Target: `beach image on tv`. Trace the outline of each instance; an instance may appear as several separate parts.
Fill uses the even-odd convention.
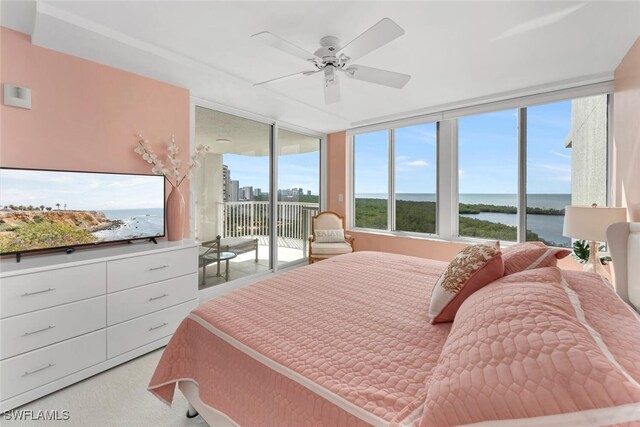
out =
[[[80,245],[155,237],[164,235],[164,178],[160,176],[8,169],[0,169],[0,253],[11,253],[48,248],[69,247]]]

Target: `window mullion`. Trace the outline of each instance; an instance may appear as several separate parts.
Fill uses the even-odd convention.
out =
[[[527,238],[527,150],[527,108],[520,108],[518,112],[518,196],[517,211],[518,215],[517,222],[517,242],[526,242]]]
[[[395,129],[388,129],[388,222],[387,229],[392,232],[396,229],[395,206]]]

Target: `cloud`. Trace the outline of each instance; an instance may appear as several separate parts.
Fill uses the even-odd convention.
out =
[[[430,166],[428,162],[424,160],[414,160],[412,161],[405,161],[400,164],[403,166],[410,167],[414,167],[419,168],[426,167]]]
[[[570,175],[571,173],[571,167],[570,165],[560,164],[533,164],[532,166],[552,171],[566,173]]]
[[[411,160],[409,156],[398,156],[396,164],[396,172],[407,172],[416,171],[420,169],[424,169],[429,167],[431,165],[425,160],[418,159],[416,160]],[[399,159],[402,158],[402,161]]]
[[[458,174],[459,177],[461,177],[465,175],[465,171],[461,169],[459,169]]]
[[[567,154],[561,153],[555,150],[550,150],[551,153],[557,156],[564,158],[570,159],[573,157],[569,154]]]

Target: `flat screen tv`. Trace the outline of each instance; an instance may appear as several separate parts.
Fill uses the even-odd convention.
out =
[[[161,237],[165,235],[165,219],[164,214],[165,186],[164,177],[154,175],[25,169],[2,167],[0,171],[0,255],[13,254],[98,244]]]

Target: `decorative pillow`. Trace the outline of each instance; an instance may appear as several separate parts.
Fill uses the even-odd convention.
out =
[[[315,230],[315,241],[319,243],[339,243],[345,241],[344,234],[344,229],[327,229],[325,230]]]
[[[508,275],[522,271],[538,268],[547,267],[553,267],[557,265],[557,260],[564,258],[573,252],[569,249],[553,248],[547,247],[543,242],[527,242],[513,245],[504,249],[502,256],[505,268],[504,275]]]
[[[448,266],[436,283],[432,292],[429,310],[429,315],[432,324],[453,321],[456,313],[463,301],[474,292],[491,282],[503,276],[504,268],[500,249],[486,244],[471,245],[462,250]]]

